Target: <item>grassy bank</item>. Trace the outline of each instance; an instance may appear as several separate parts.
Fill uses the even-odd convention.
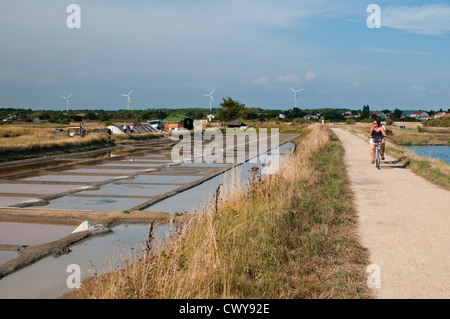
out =
[[[324,126],[314,126],[309,134],[301,142],[293,156],[282,162],[277,173],[261,179],[260,173],[255,169],[251,187],[245,190],[233,179],[228,187],[218,188],[209,210],[203,214],[193,217],[163,251],[157,252],[150,251],[122,270],[103,276],[94,277],[70,297],[83,298],[318,298],[371,298],[366,283],[365,269],[368,259],[355,234],[355,212],[352,206],[352,195],[349,190],[343,157],[343,147]]]
[[[418,175],[450,191],[450,165],[440,160],[420,156],[399,145],[392,143],[386,143],[386,153],[391,156],[398,159],[402,164],[409,168]]]
[[[450,132],[444,132],[440,133],[436,132],[417,131],[407,130],[397,130],[393,129],[393,134],[388,137],[396,144],[398,145],[409,146],[415,146],[450,145]]]

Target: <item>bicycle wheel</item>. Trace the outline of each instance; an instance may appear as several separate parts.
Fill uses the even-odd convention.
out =
[[[380,154],[380,150],[379,145],[377,145],[376,150],[375,158],[376,162],[376,168],[379,169],[380,169],[381,158]]]

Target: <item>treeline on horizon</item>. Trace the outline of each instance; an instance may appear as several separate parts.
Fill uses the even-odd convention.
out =
[[[209,114],[220,114],[220,108],[213,108],[211,112],[208,108],[163,108],[159,109],[117,110],[103,110],[81,109],[65,111],[59,110],[40,110],[9,108],[0,108],[0,118],[5,118],[13,115],[15,120],[24,121],[32,121],[36,118],[53,123],[69,121],[118,121],[122,120],[138,122],[146,122],[150,120],[164,119],[173,114],[182,114],[193,119],[206,119]],[[328,108],[306,109],[293,108],[289,110],[253,108],[246,108],[241,117],[244,120],[265,120],[290,121],[296,118],[302,118],[306,115],[316,115],[318,114],[326,120],[335,121],[346,121],[344,113],[349,111],[354,115],[361,114],[362,116],[356,121],[372,118],[369,106],[365,105],[362,110],[351,110],[343,108]],[[393,120],[399,119],[403,112],[398,109],[393,110],[384,110],[380,112],[393,112]],[[440,111],[425,111],[431,115]],[[281,113],[285,118],[280,118]]]

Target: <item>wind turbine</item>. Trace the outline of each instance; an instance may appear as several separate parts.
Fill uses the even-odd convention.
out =
[[[127,110],[129,110],[129,106],[131,103],[131,101],[130,96],[133,91],[132,89],[128,94],[124,95],[126,94],[123,94],[121,95],[127,97]]]
[[[69,98],[71,97],[72,93],[70,93],[67,97],[63,96],[61,97],[65,99],[66,99],[66,110],[68,113],[69,105]]]
[[[215,90],[215,87],[211,92],[210,94],[203,94],[203,96],[209,96],[210,98],[210,111],[212,111],[212,104],[214,101],[213,97],[212,95]]]
[[[295,106],[297,109],[297,93],[303,90],[303,88],[299,89],[300,90],[295,90],[291,88],[290,88],[294,93]]]

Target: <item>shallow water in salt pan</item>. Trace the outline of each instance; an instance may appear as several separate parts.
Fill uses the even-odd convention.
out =
[[[121,211],[126,210],[144,203],[150,199],[148,198],[128,198],[106,197],[89,197],[69,196],[65,196],[53,200],[44,208],[53,209],[88,210],[95,211]]]
[[[18,298],[23,299],[39,298],[44,299],[50,298],[55,299],[74,289],[67,287],[67,279],[73,272],[67,272],[68,266],[74,264],[79,266],[81,271],[81,281],[85,280],[94,275],[94,270],[100,274],[112,271],[124,266],[126,259],[131,260],[136,256],[136,252],[141,252],[148,237],[149,224],[125,224],[114,227],[112,233],[106,235],[94,237],[88,240],[70,247],[71,253],[57,257],[49,256],[28,267],[22,269],[5,277],[0,280],[0,299]],[[161,240],[152,242],[155,246],[164,245],[164,239],[174,230],[174,226],[162,224],[155,227],[153,237]]]
[[[70,234],[77,226],[52,225],[24,223],[18,223],[0,222],[0,244],[19,245],[37,245],[54,241],[62,238]]]
[[[27,194],[40,194],[44,195],[62,193],[67,191],[74,190],[82,186],[79,185],[58,185],[36,184],[20,184],[9,183],[5,184],[0,184],[0,193]]]
[[[21,179],[21,180],[26,181],[34,181],[57,182],[82,182],[86,183],[91,182],[98,182],[105,181],[114,177],[109,176],[105,176],[85,175],[41,175],[43,176],[38,176],[26,178]]]

